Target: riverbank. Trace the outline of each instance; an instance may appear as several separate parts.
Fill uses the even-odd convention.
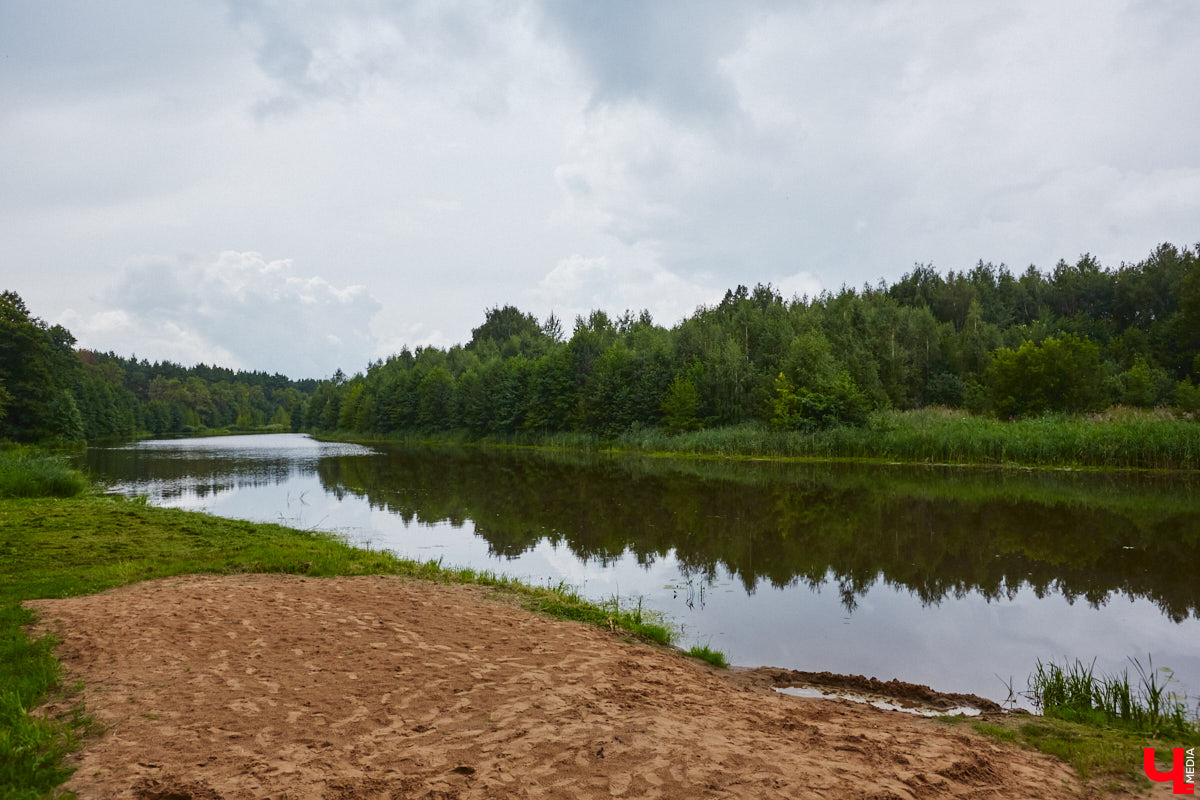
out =
[[[4,640],[15,644],[3,652],[0,685],[24,721],[0,736],[0,742],[17,742],[7,757],[0,753],[0,770],[30,754],[29,770],[41,769],[44,793],[61,777],[61,751],[71,746],[65,735],[72,725],[80,736],[89,731],[85,718],[67,712],[82,699],[85,710],[100,717],[91,695],[63,695],[61,687],[69,686],[77,675],[59,676],[48,640],[20,645],[20,626],[30,619],[17,603],[27,599],[84,595],[152,579],[196,573],[289,573],[302,575],[310,591],[320,592],[325,581],[311,580],[316,576],[392,575],[397,579],[422,579],[420,591],[433,596],[441,586],[469,583],[507,600],[508,613],[533,610],[588,622],[615,648],[638,643],[637,631],[653,639],[670,632],[633,610],[624,611],[585,603],[563,586],[546,589],[522,586],[493,576],[400,560],[387,554],[353,548],[328,536],[270,525],[253,524],[152,507],[136,501],[86,495],[67,499],[6,500],[0,503],[0,553],[0,608],[5,608]],[[1135,776],[1143,740],[1124,742],[1128,751],[1107,757],[1117,765],[1094,766],[1092,774]],[[49,719],[63,712],[59,726],[23,715],[50,688],[57,699]],[[41,689],[9,677],[27,673],[31,663],[40,669]],[[285,630],[304,624],[302,620],[288,618],[277,623]],[[1024,741],[1020,719],[1007,738]],[[7,654],[23,646],[26,654],[22,663]],[[17,780],[0,771],[0,785]],[[1081,734],[1068,730],[1077,750]],[[1021,760],[1028,755],[1014,750],[1008,757]],[[91,687],[95,678],[84,675],[84,686]],[[13,717],[5,715],[0,726],[11,724]],[[189,623],[197,620],[185,614],[178,619]],[[98,740],[89,737],[85,753]],[[684,664],[675,653],[662,654]],[[668,694],[655,702],[670,703],[669,690]],[[537,641],[527,641],[524,646],[537,648]],[[100,615],[121,610],[113,606]],[[38,742],[32,749],[21,743]]]
[[[526,657],[545,656],[544,672],[557,677],[582,645],[604,652],[605,666],[554,687],[530,686],[505,701],[542,716],[558,746],[540,745],[503,769],[574,775],[597,797],[654,785],[701,788],[702,765],[719,764],[732,796],[765,796],[799,786],[828,787],[828,796],[860,796],[864,774],[887,782],[897,797],[938,786],[949,796],[986,789],[994,796],[1076,796],[1079,782],[1017,744],[1033,744],[1071,759],[1095,788],[1125,789],[1139,784],[1140,747],[1153,742],[1015,714],[968,723],[910,720],[863,706],[774,696],[774,678],[751,685],[721,679],[712,669],[650,644],[631,627],[655,636],[653,620],[584,602],[564,588],[540,589],[346,546],[328,536],[151,507],[132,499],[86,497],[0,501],[5,566],[0,569],[0,608],[5,609],[0,678],[10,710],[34,708],[47,693],[52,702],[40,715],[1,718],[0,745],[35,743],[0,754],[0,782],[14,796],[41,796],[74,771],[79,792],[91,797],[118,774],[134,780],[113,796],[216,795],[218,786],[249,787],[251,778],[273,788],[324,769],[330,792],[351,798],[382,789],[367,753],[379,733],[398,754],[425,735],[425,747],[452,734],[459,750],[425,751],[402,770],[416,769],[422,782],[391,787],[479,797],[484,786],[500,790],[498,762],[468,763],[456,754],[527,738],[529,728],[496,723],[499,707],[479,720],[474,700],[495,689],[497,669],[511,669],[510,682],[529,672]],[[361,685],[346,677],[378,649],[393,654],[357,705],[325,709],[320,729],[281,722],[263,727],[264,715],[281,714],[280,698],[335,684],[338,693]],[[606,716],[575,721],[572,736],[611,727],[611,743],[567,738],[555,711],[576,705],[576,692],[637,685],[626,699],[587,696]],[[443,638],[397,651],[395,625],[408,625],[415,607],[436,609],[448,597],[486,605],[488,610],[437,610],[421,625],[444,625]],[[189,758],[120,756],[122,742],[172,741]],[[379,700],[399,686],[443,726],[439,728]],[[386,595],[405,594],[414,602],[364,626],[383,601],[375,581],[389,581]],[[401,683],[398,667],[453,656],[455,664]],[[33,619],[26,600],[58,638],[25,639],[21,627]],[[781,775],[779,751],[814,752],[810,760]],[[358,575],[368,589],[357,599],[329,599],[346,588],[347,577]],[[637,764],[698,764],[688,771],[632,773]],[[188,717],[184,702],[232,717],[205,722]],[[261,740],[299,760],[271,760],[253,750]],[[327,624],[305,644],[290,646],[317,617]],[[920,761],[931,736],[951,749]],[[279,605],[274,580],[290,586],[289,610]],[[192,693],[189,700],[154,693],[170,684]],[[682,731],[670,747],[655,751],[664,731]],[[267,652],[257,640],[270,631],[281,639]],[[144,672],[149,664],[182,671],[179,676]],[[294,676],[295,686],[267,677],[278,669]],[[881,767],[871,752],[902,753]],[[457,622],[484,613],[479,631]],[[198,585],[208,588],[203,605],[191,608]],[[235,598],[239,586],[269,596]],[[458,682],[452,689],[430,681],[450,675]],[[550,639],[571,641],[560,650],[545,650]],[[495,635],[503,639],[479,651],[471,648]],[[369,635],[378,625],[391,626],[383,639]],[[171,643],[175,657],[153,650]],[[352,718],[361,707],[375,716]],[[305,741],[285,739],[304,731]]]
[[[642,428],[606,438],[582,433],[542,434],[528,433],[499,436],[474,437],[465,432],[402,432],[372,437],[345,431],[319,433],[320,438],[341,441],[398,441],[466,445],[473,444],[679,456],[830,461],[867,461],[922,464],[998,465],[1008,467],[1143,470],[1200,470],[1200,422],[1180,418],[1168,412],[1116,408],[1102,414],[1075,417],[1056,415],[1007,422],[950,409],[875,412],[864,426],[838,426],[811,432],[781,431],[755,424],[697,430],[673,434],[657,428]]]
[[[332,536],[270,524],[257,524],[150,506],[140,501],[78,492],[73,497],[0,498],[0,790],[0,797],[36,797],[53,789],[66,775],[63,760],[90,728],[83,709],[70,693],[71,682],[62,677],[51,637],[30,640],[23,631],[35,618],[22,602],[35,599],[80,596],[157,578],[198,573],[278,573],[317,576],[385,574],[443,583],[471,584],[496,590],[530,610],[552,616],[612,627],[628,635],[666,643],[673,633],[662,621],[638,609],[588,603],[566,586],[532,587],[490,574],[397,558],[389,553],[354,548]],[[49,695],[68,711],[49,719],[27,714]],[[42,483],[42,492],[58,483]]]
[[[1046,798],[1082,796],[1081,782],[1059,761],[938,722],[856,704],[788,697],[731,683],[706,666],[601,628],[556,621],[497,600],[487,588],[429,583],[390,576],[315,579],[292,576],[235,575],[167,578],[80,598],[31,602],[58,637],[68,679],[84,681],[83,700],[106,734],[86,744],[66,788],[88,797],[519,797],[673,797],[714,795],[750,798],[912,796]]]

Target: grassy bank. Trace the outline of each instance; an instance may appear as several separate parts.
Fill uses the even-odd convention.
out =
[[[1096,673],[1094,664],[1039,662],[1028,680],[1028,689],[1024,694],[1042,714],[1038,716],[1014,715],[972,722],[974,728],[981,733],[999,740],[1037,749],[1059,757],[1095,787],[1109,792],[1142,791],[1147,784],[1142,768],[1144,747],[1154,747],[1160,761],[1169,762],[1172,748],[1200,746],[1200,721],[1185,699],[1172,694],[1170,669],[1156,669],[1149,658],[1144,666],[1137,658],[1130,658],[1131,667],[1112,675]],[[961,724],[965,718],[944,718],[949,724]]]
[[[863,426],[838,426],[813,432],[779,431],[756,423],[671,434],[659,428],[641,428],[608,439],[584,433],[535,434],[475,437],[466,432],[396,432],[377,438],[351,432],[329,432],[325,436],[347,441],[388,440],[458,445],[477,444],[702,456],[836,460],[877,460],[916,463],[977,464],[1014,466],[1180,470],[1200,469],[1200,423],[1161,412],[1115,409],[1101,415],[1074,417],[1057,415],[1007,422],[947,409],[875,412]]]
[[[620,608],[616,600],[601,604],[585,602],[566,587],[528,587],[488,573],[446,569],[437,564],[409,561],[381,552],[351,547],[333,537],[279,526],[226,520],[200,514],[151,507],[139,501],[100,496],[85,490],[88,483],[58,460],[26,450],[11,468],[14,472],[45,471],[30,491],[42,495],[61,485],[67,497],[11,497],[0,500],[0,798],[40,797],[66,778],[62,758],[89,723],[78,707],[53,720],[30,717],[27,712],[48,696],[69,698],[48,636],[31,642],[21,630],[32,618],[19,604],[24,599],[80,595],[148,579],[195,573],[288,573],[315,576],[390,574],[449,583],[469,583],[491,587],[525,607],[562,618],[615,627],[660,642],[670,641],[671,631],[639,608]],[[1051,700],[1045,717],[1018,717],[976,725],[983,732],[1050,752],[1071,763],[1084,777],[1130,781],[1140,774],[1141,747],[1148,745],[1166,749],[1184,742],[1156,739],[1167,731],[1143,732],[1093,719],[1082,725],[1051,713]],[[722,654],[697,645],[690,654],[719,666],[724,662]]]
[[[71,690],[63,684],[51,636],[30,641],[22,629],[34,619],[20,604],[25,599],[82,595],[147,579],[198,573],[281,573],[327,576],[387,574],[448,583],[488,586],[525,607],[551,616],[615,628],[661,643],[669,643],[674,631],[652,613],[621,606],[616,599],[598,604],[586,601],[564,585],[542,588],[524,585],[493,574],[401,559],[390,554],[352,547],[330,536],[272,525],[226,520],[190,512],[156,508],[134,500],[101,496],[83,490],[87,482],[74,472],[75,495],[67,498],[29,497],[0,499],[0,799],[43,797],[68,776],[62,760],[89,723],[78,706],[58,718],[44,719],[26,713],[48,698],[70,699]],[[59,486],[57,480],[43,480],[42,488]]]
[[[1099,795],[1143,796],[1150,785],[1143,771],[1143,748],[1154,747],[1160,762],[1169,763],[1171,748],[1185,746],[1180,740],[1158,739],[1125,729],[1072,722],[1050,716],[1030,715],[1007,715],[972,721],[964,717],[942,718],[946,723],[956,725],[968,724],[978,733],[1001,742],[1017,745],[1053,755],[1071,766],[1082,780],[1086,781],[1093,790],[1085,797],[1095,797]]]

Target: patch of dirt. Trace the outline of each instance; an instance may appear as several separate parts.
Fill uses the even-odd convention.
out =
[[[1051,758],[980,738],[957,726],[846,702],[783,696],[748,678],[738,684],[700,663],[581,624],[550,620],[489,598],[486,590],[381,577],[326,579],[249,575],[166,579],[86,597],[29,602],[61,640],[59,652],[71,679],[85,680],[84,703],[107,732],[86,742],[67,787],[85,798],[176,800],[228,798],[665,798],[1059,798],[1080,796],[1082,786],[1068,768]]]

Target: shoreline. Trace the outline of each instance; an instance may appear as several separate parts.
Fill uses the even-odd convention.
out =
[[[438,447],[510,449],[678,459],[985,468],[1001,470],[1186,474],[1200,470],[1200,449],[1185,446],[1183,456],[1139,452],[1138,448],[1160,447],[1146,435],[1155,430],[1170,440],[1179,436],[1200,445],[1200,422],[1125,411],[1105,418],[1035,418],[1004,422],[936,408],[907,412],[891,412],[875,426],[837,427],[807,434],[771,430],[755,425],[730,426],[673,435],[655,428],[606,438],[591,434],[490,434],[479,436],[463,431],[364,434],[352,431],[299,431],[322,441]],[[1131,447],[1131,429],[1146,438]],[[1071,455],[1072,448],[1082,449],[1083,457]],[[946,458],[945,447],[960,455]],[[1020,457],[1021,453],[1039,453],[1038,457]]]
[[[530,614],[478,587],[439,584],[392,576],[314,579],[296,576],[235,575],[168,577],[77,598],[30,602],[62,640],[59,650],[71,678],[85,681],[84,702],[108,732],[85,743],[68,787],[85,796],[146,797],[172,791],[195,798],[261,796],[322,787],[326,795],[362,799],[401,790],[412,797],[540,797],[677,796],[701,790],[741,797],[787,797],[819,790],[829,797],[857,797],[870,784],[901,797],[933,790],[950,797],[986,791],[999,798],[1077,796],[1082,787],[1061,763],[945,723],[842,701],[786,697],[761,685],[777,671],[737,671],[725,676],[702,664],[608,630]]]
[[[267,573],[293,573],[289,580],[318,584],[371,575],[394,580],[427,579],[433,587],[505,594],[510,611],[540,611],[560,618],[586,621],[613,646],[629,646],[624,619],[614,632],[611,613],[565,593],[528,587],[472,570],[452,572],[427,564],[401,561],[385,553],[356,549],[327,536],[266,524],[228,520],[201,513],[155,508],[136,501],[94,495],[62,500],[4,500],[0,511],[11,535],[15,560],[10,563],[11,577],[3,598],[9,602],[37,597],[76,596],[77,602],[105,602],[98,593],[122,585],[127,592],[143,591],[154,578],[172,581],[271,578]],[[1000,728],[993,720],[983,720],[962,728],[989,733],[990,740],[1025,741],[1023,732]],[[1124,786],[1135,777],[1137,760],[1124,754],[1112,757],[1115,766],[1099,768],[1102,774],[1113,773]],[[70,727],[75,699],[55,694],[56,702],[41,717]],[[1068,741],[1090,736],[1092,729],[1075,726],[1054,734]],[[1121,743],[1140,758],[1140,748],[1150,742],[1137,737]],[[779,694],[761,685],[741,688],[764,697]],[[712,671],[673,653],[669,657],[694,669]],[[26,708],[36,707],[45,688],[27,696]],[[1039,730],[1061,727],[1058,723],[1038,717]],[[1031,740],[1027,743],[1045,750],[1050,746]],[[58,686],[57,693],[71,683],[61,680]]]

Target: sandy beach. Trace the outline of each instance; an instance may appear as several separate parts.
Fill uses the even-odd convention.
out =
[[[174,578],[139,584],[87,597],[29,602],[61,641],[58,651],[71,679],[85,681],[84,702],[106,732],[85,742],[68,787],[84,798],[184,799],[189,798],[801,798],[1065,798],[1084,792],[1074,773],[1055,759],[976,736],[968,727],[843,701],[783,696],[762,679],[730,678],[700,663],[606,630],[548,619],[496,599],[485,589],[380,577],[321,579],[249,575]]]

